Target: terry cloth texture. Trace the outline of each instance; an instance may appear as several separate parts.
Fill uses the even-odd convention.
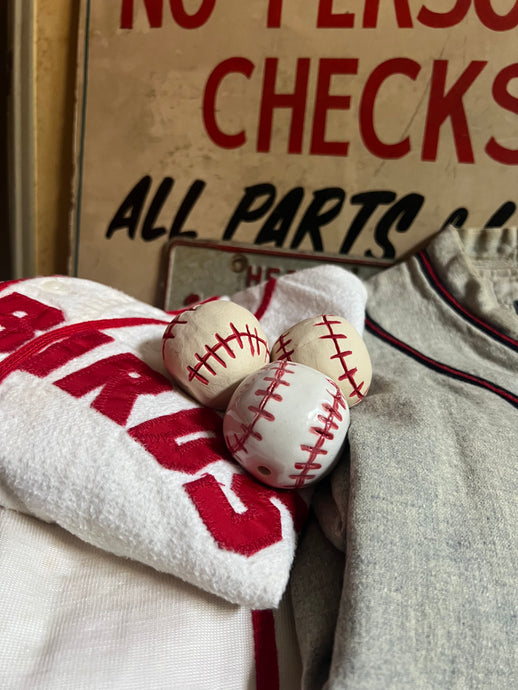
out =
[[[407,261],[369,279],[365,340],[373,361],[373,379],[367,399],[351,410],[349,463],[340,463],[327,482],[316,487],[313,517],[304,532],[292,575],[291,591],[304,668],[303,687],[360,690],[510,689],[518,687],[518,296],[517,231],[512,229],[460,230],[450,227],[438,234],[423,251]],[[323,582],[326,592],[314,597],[315,584]]]
[[[352,273],[337,266],[330,265],[305,269],[255,286],[234,294],[231,299],[259,316],[263,330],[269,339],[272,346],[277,338],[286,330],[300,321],[323,313],[341,316],[351,323],[359,333],[363,335],[367,294],[364,283]]]
[[[0,424],[2,439],[0,454],[0,505],[55,523],[86,542],[108,552],[146,564],[235,603],[261,609],[277,606],[286,588],[298,532],[306,514],[306,501],[299,493],[272,490],[247,475],[230,457],[222,437],[221,416],[174,388],[163,366],[161,355],[162,335],[172,316],[93,281],[63,277],[39,278],[0,285]],[[308,293],[318,314],[327,304],[326,268],[295,280],[296,291],[285,290],[283,278],[267,289],[258,308],[269,315],[269,330],[275,331],[275,316],[282,313],[279,303],[292,293],[291,308],[305,316]],[[350,295],[352,284],[364,301],[365,289],[353,274],[341,269],[334,277],[334,291]],[[343,302],[340,314],[347,318],[350,306]]]

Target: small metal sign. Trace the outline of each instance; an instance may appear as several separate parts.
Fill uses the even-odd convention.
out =
[[[251,286],[288,273],[318,265],[333,264],[340,265],[364,279],[391,265],[391,261],[380,259],[368,259],[343,255],[260,247],[252,244],[180,238],[174,240],[168,245],[166,261],[167,265],[164,300],[164,310],[171,311],[216,295],[229,295]]]

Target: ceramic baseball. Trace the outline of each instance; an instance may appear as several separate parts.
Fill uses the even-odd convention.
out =
[[[266,365],[242,381],[232,396],[223,419],[223,435],[228,448],[235,459],[253,476],[272,487],[283,488],[304,488],[326,475],[337,461],[348,430],[350,418],[349,411],[345,398],[336,383],[320,372],[305,365],[284,360],[280,360]]]
[[[175,382],[194,398],[206,406],[221,410],[225,408],[235,388],[245,377],[270,361],[270,354],[266,337],[257,318],[245,308],[227,300],[216,300],[197,305],[176,315],[163,333],[162,354],[165,367]]]
[[[349,408],[362,401],[368,391],[372,376],[372,366],[367,348],[362,338],[353,325],[340,316],[324,314],[309,318],[296,324],[282,334],[274,344],[271,359],[298,362],[317,369],[336,381],[346,398]]]

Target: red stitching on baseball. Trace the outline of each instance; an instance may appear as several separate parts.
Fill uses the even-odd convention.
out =
[[[215,336],[218,343],[224,348],[227,353],[231,358],[235,358],[235,354],[224,338],[223,338],[218,334],[215,335]]]
[[[361,400],[366,396],[361,392],[365,382],[357,384],[355,380],[355,374],[358,372],[356,367],[349,370],[345,361],[345,358],[352,354],[352,351],[342,350],[340,348],[339,340],[343,339],[347,339],[347,335],[334,332],[332,326],[342,323],[339,321],[330,321],[328,315],[322,315],[322,321],[314,324],[314,326],[323,326],[327,327],[328,333],[319,337],[322,339],[331,339],[335,345],[336,354],[331,356],[330,359],[339,359],[344,373],[337,378],[340,381],[347,379],[353,389],[349,395],[349,398],[356,396]]]
[[[164,337],[168,339],[171,338],[172,340],[175,336],[172,332],[174,327],[177,325],[187,324],[189,322],[186,320],[180,320],[180,316],[178,316],[169,324],[165,332]]]
[[[290,334],[288,333],[281,335],[278,340],[278,346],[281,353],[276,359],[279,360],[291,360],[291,356],[294,352],[294,349],[288,350],[288,347],[292,341],[291,338],[286,337]]]
[[[163,335],[162,342],[162,357],[165,358],[165,349],[166,341],[175,337],[173,330],[176,325],[183,325],[188,323],[188,320],[181,320],[181,316],[189,312],[195,311],[198,305],[195,305],[183,310],[178,314],[174,318],[168,325]]]
[[[195,379],[199,381],[204,385],[208,385],[208,378],[199,371],[203,368],[214,377],[218,372],[210,365],[210,359],[213,358],[226,369],[227,365],[218,353],[218,350],[223,349],[230,357],[235,358],[235,352],[229,344],[235,341],[241,350],[245,348],[245,343],[248,342],[252,356],[260,356],[261,352],[261,343],[265,349],[265,356],[269,356],[269,351],[267,343],[264,339],[259,336],[256,327],[252,333],[247,323],[245,332],[240,332],[232,322],[229,324],[232,334],[225,338],[217,333],[215,334],[216,344],[212,347],[206,344],[205,345],[206,352],[202,357],[199,353],[195,353],[195,360],[198,362],[193,366],[189,365],[187,369],[189,373],[189,381]]]
[[[289,386],[290,382],[282,378],[287,374],[293,374],[294,370],[288,368],[290,362],[282,361],[276,361],[273,376],[265,376],[263,380],[270,382],[266,390],[260,389],[255,392],[255,395],[261,396],[261,400],[257,406],[250,405],[248,409],[255,414],[252,420],[248,425],[242,424],[241,428],[243,435],[239,437],[235,433],[233,442],[229,446],[229,450],[233,453],[243,450],[247,452],[245,445],[246,441],[251,437],[261,441],[262,435],[258,432],[254,430],[256,423],[261,419],[268,421],[272,421],[276,418],[271,412],[265,409],[267,403],[271,400],[278,402],[282,402],[282,396],[275,390],[280,386]]]
[[[165,331],[163,335],[162,342],[162,357],[165,358],[165,349],[166,341],[170,339],[174,339],[173,328],[178,323],[184,324],[188,321],[179,321],[179,315],[174,320],[170,322]]]
[[[333,396],[333,400],[332,405],[327,402],[321,406],[326,415],[320,413],[316,418],[324,424],[323,428],[314,426],[310,430],[312,433],[317,435],[318,439],[315,445],[301,444],[300,449],[310,454],[307,462],[295,462],[294,466],[296,470],[301,470],[300,474],[291,474],[290,479],[295,479],[295,488],[302,488],[305,483],[315,478],[315,474],[309,474],[313,470],[319,470],[322,465],[315,461],[319,455],[325,455],[329,452],[322,447],[326,441],[334,438],[332,431],[338,429],[339,423],[344,420],[339,408],[346,409],[346,404],[342,392],[334,382],[328,379],[329,384],[332,385],[334,392],[329,390],[327,392]]]

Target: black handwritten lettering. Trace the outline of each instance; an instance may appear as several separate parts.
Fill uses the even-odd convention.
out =
[[[185,196],[174,218],[169,231],[169,240],[176,236],[181,236],[196,237],[198,233],[194,230],[182,230],[184,224],[190,212],[194,206],[196,204],[206,185],[204,181],[198,179],[193,182]]]
[[[392,203],[396,198],[395,192],[380,190],[375,190],[361,193],[351,196],[351,204],[356,205],[360,205],[360,209],[354,218],[350,227],[346,234],[340,249],[340,253],[345,254],[349,253],[355,241],[379,205]]]
[[[145,207],[152,180],[151,176],[147,175],[139,180],[123,200],[109,224],[106,233],[106,238],[111,238],[115,231],[126,228],[131,240],[137,237],[140,220]],[[174,179],[170,177],[164,177],[161,182],[150,203],[144,217],[140,235],[144,241],[153,241],[167,234],[166,226],[155,225],[174,184]],[[181,230],[190,212],[196,203],[206,185],[204,181],[198,179],[192,183],[172,221],[169,233],[169,238],[181,235],[191,237],[196,237],[198,233],[194,230]]]
[[[129,237],[134,240],[142,211],[151,183],[151,177],[147,175],[140,179],[127,195],[117,210],[109,224],[106,233],[106,238],[111,238],[116,230],[127,228]]]
[[[302,187],[298,187],[289,191],[276,206],[262,227],[255,241],[258,245],[274,241],[276,246],[283,246],[293,220],[302,200],[304,195],[304,191]]]
[[[245,193],[243,197],[229,221],[223,235],[223,239],[231,239],[240,223],[245,222],[252,222],[260,218],[270,209],[274,202],[276,195],[276,190],[274,184],[264,183],[260,183],[245,188]],[[262,197],[266,197],[262,203],[254,207],[254,203]]]
[[[167,233],[166,227],[160,226],[156,227],[155,223],[174,183],[173,178],[167,177],[162,180],[152,200],[145,217],[142,229],[142,238],[147,241],[153,240]]]
[[[512,216],[515,212],[517,207],[514,202],[509,201],[505,203],[490,217],[484,227],[501,227],[505,226],[507,222]]]
[[[467,219],[469,214],[466,208],[460,207],[462,208],[455,209],[446,219],[440,228],[441,231],[448,226],[452,225],[459,228],[463,226]]]
[[[383,250],[382,258],[391,259],[395,258],[396,253],[394,247],[388,238],[389,232],[393,227],[398,232],[406,232],[411,226],[418,214],[424,202],[424,198],[421,194],[411,193],[403,197],[390,207],[385,213],[378,223],[375,229],[374,236],[377,243]],[[366,251],[366,256],[373,257],[374,254],[370,249]]]
[[[374,189],[356,193],[348,197],[345,188],[334,186],[311,191],[299,186],[284,192],[278,201],[278,189],[273,183],[262,182],[245,187],[226,224],[222,226],[221,239],[251,242],[255,244],[297,249],[308,239],[313,252],[335,252],[337,234],[341,232],[341,242],[338,253],[345,255],[355,253],[355,244],[362,235],[369,233],[376,245],[365,250],[365,256],[392,259],[396,258],[396,249],[390,238],[393,232],[406,233],[411,231],[426,202],[424,194],[413,192],[400,196],[393,190]],[[139,237],[146,242],[179,236],[198,237],[197,230],[182,230],[190,213],[199,203],[207,183],[199,179],[194,180],[174,211],[169,231],[162,225],[157,225],[158,218],[175,182],[173,177],[163,177],[149,203],[148,198],[153,181],[150,175],[144,175],[131,189],[120,204],[108,226],[105,236],[111,239],[117,230],[126,229],[128,238],[133,240]],[[517,212],[518,202],[507,200],[499,205],[483,225],[487,227],[501,227],[506,225]],[[469,216],[468,206],[458,206],[443,219],[437,217],[437,231],[451,224],[458,227],[465,224]],[[322,230],[329,225],[328,239]],[[253,270],[248,279],[253,280]]]
[[[343,205],[345,198],[345,190],[336,187],[319,190],[313,193],[313,199],[306,211],[299,225],[291,244],[291,248],[298,248],[306,235],[310,236],[312,244],[312,249],[319,251],[323,251],[323,243],[320,231],[321,227],[331,222],[339,213]],[[329,201],[334,201],[334,204],[324,212],[321,211]]]

